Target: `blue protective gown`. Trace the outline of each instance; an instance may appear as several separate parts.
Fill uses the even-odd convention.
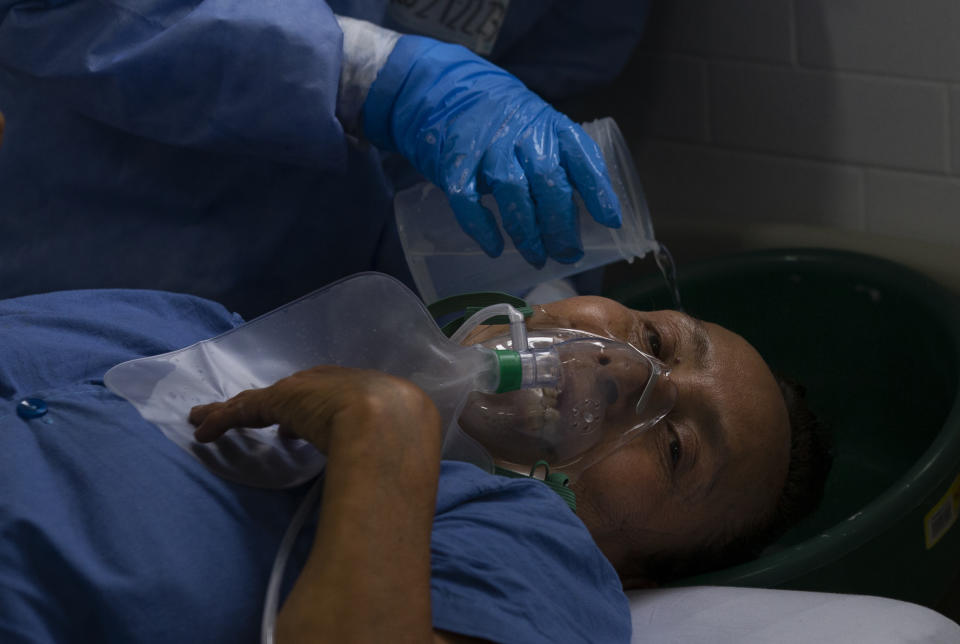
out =
[[[133,287],[181,291],[217,299],[248,316],[261,313],[347,274],[372,268],[409,280],[393,229],[392,188],[377,150],[348,139],[335,115],[343,40],[333,12],[392,26],[387,0],[361,2],[196,0],[0,0],[0,108],[8,123],[0,159],[0,298],[73,287]],[[614,77],[640,35],[647,3],[628,0],[515,0],[510,6],[490,56],[547,98],[558,98]]]
[[[85,642],[150,643],[191,642],[236,644],[259,642],[259,622],[270,569],[282,537],[304,493],[304,488],[276,491],[251,488],[217,478],[103,386],[102,375],[115,363],[175,349],[229,330],[241,322],[218,304],[194,297],[145,291],[74,291],[0,301],[0,640],[6,644]],[[616,574],[582,524],[555,493],[539,482],[494,477],[467,463],[443,463],[431,541],[431,599],[434,627],[501,642],[628,642],[630,635],[630,610]],[[315,519],[306,526],[292,553],[286,589],[303,565],[315,532]],[[23,398],[44,400],[47,410],[43,416],[21,418],[16,409]]]

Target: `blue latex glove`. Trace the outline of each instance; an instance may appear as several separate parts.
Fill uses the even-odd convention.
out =
[[[460,225],[492,258],[503,251],[503,241],[492,213],[478,202],[481,194],[492,192],[500,210],[503,226],[524,258],[533,265],[542,268],[548,255],[560,262],[573,263],[583,256],[577,213],[572,197],[576,187],[593,217],[602,224],[618,229],[621,224],[620,208],[597,144],[576,124],[530,91],[514,76],[460,46],[416,36],[402,36],[369,89],[362,115],[365,136],[379,147],[399,152],[430,180],[445,191]]]

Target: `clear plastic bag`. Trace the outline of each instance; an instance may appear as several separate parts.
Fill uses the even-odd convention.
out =
[[[408,264],[417,286],[425,301],[432,302],[445,297],[471,291],[499,291],[520,295],[541,283],[575,274],[620,260],[630,261],[658,248],[644,194],[628,147],[615,121],[609,117],[582,124],[587,133],[597,143],[604,157],[613,186],[621,205],[623,224],[620,229],[611,229],[595,222],[576,194],[584,256],[575,264],[562,264],[550,258],[542,269],[536,269],[523,259],[501,226],[505,247],[501,257],[491,258],[460,228],[443,191],[432,184],[425,182],[401,192],[394,199],[399,234]],[[499,223],[499,212],[493,196],[485,195],[480,201],[494,213]]]

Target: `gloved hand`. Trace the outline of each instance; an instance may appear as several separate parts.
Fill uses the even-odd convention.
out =
[[[620,207],[609,180],[600,149],[581,128],[526,88],[517,78],[462,47],[416,36],[401,36],[371,86],[361,110],[364,133],[376,146],[401,153],[425,176],[446,192],[461,227],[493,258],[503,251],[503,241],[492,213],[478,202],[481,194],[492,193],[497,202],[504,227],[525,260],[542,268],[548,256],[569,264],[583,257],[577,211],[571,196],[576,187],[594,219],[615,229],[621,225]]]

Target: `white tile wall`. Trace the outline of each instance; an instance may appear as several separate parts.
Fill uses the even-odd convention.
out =
[[[791,0],[668,0],[655,3],[648,36],[650,47],[656,50],[777,62],[790,62],[793,55],[790,6]]]
[[[790,155],[945,173],[945,88],[931,84],[774,67],[733,64],[711,65],[710,84],[710,103],[713,108],[712,117],[717,142],[722,145],[780,152]],[[903,119],[906,114],[913,120],[909,128],[904,128]]]
[[[797,32],[800,64],[839,70],[856,70],[884,75],[960,81],[960,3],[955,0],[797,0]]]
[[[780,223],[817,223],[855,230],[863,230],[862,175],[861,170],[837,165],[722,149],[710,146],[667,142],[650,142],[635,151],[638,171],[643,178],[647,199],[656,222],[667,219],[712,217],[716,218],[731,217],[746,221],[768,221]]]
[[[935,241],[960,249],[960,179],[932,177],[918,174],[871,170],[866,172],[866,207],[868,231],[923,241]]]
[[[645,56],[642,60],[644,77],[649,79],[649,92],[630,92],[639,99],[639,105],[632,106],[633,114],[641,114],[645,128],[658,132],[660,136],[671,139],[704,142],[710,140],[708,112],[707,66],[701,62],[678,58],[660,60]]]
[[[950,118],[948,127],[950,131],[951,138],[950,143],[951,154],[949,158],[950,168],[953,174],[960,175],[960,86],[954,86],[951,90],[949,97]]]
[[[675,0],[655,4],[647,40],[611,95],[596,97],[597,113],[606,112],[631,125],[624,127],[636,154],[655,217],[725,217],[734,220],[809,223],[902,236],[923,241],[960,246],[960,0]]]
[[[599,96],[580,97],[561,106],[563,110],[578,121],[603,116],[614,116],[627,139],[642,140],[654,131],[659,138],[699,142],[709,141],[707,109],[707,67],[705,63],[676,56],[653,57],[638,53],[623,72],[620,81]]]

